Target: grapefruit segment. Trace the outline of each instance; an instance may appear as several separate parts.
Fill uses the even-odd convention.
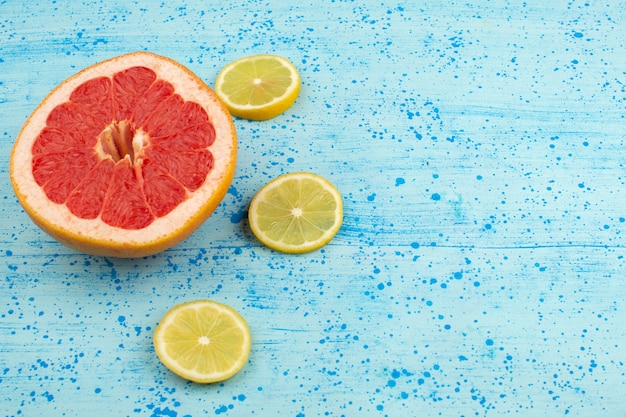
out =
[[[115,103],[116,115],[115,120],[130,120],[132,116],[137,103],[144,94],[156,80],[156,76],[155,72],[147,68],[138,66],[127,69],[116,73],[113,77],[113,98]]]
[[[183,201],[187,196],[187,192],[184,186],[169,174],[157,164],[148,159],[144,159],[143,169],[144,191],[148,205],[156,217],[161,217],[166,215]]]
[[[143,127],[145,122],[151,114],[157,107],[159,105],[171,96],[174,92],[174,88],[169,82],[162,80],[156,80],[143,95],[136,100],[136,106],[130,119],[137,127]]]
[[[101,215],[102,221],[109,225],[124,229],[143,229],[153,222],[154,217],[148,207],[138,180],[128,158],[125,159],[116,164],[113,173],[105,199]]]
[[[169,150],[174,151],[195,148],[201,149],[210,146],[215,139],[215,128],[209,123],[205,123],[189,127],[181,131],[167,136],[155,137],[151,139],[151,144],[154,146],[160,146]]]
[[[145,119],[141,125],[143,130],[151,133],[151,135],[158,136],[162,136],[175,133],[186,126],[176,122],[178,122],[177,118],[185,103],[179,95],[175,94],[170,96],[166,99],[159,103]]]
[[[45,127],[37,138],[33,146],[32,151],[32,155],[46,154],[50,154],[66,152],[72,149],[79,148],[85,149],[89,146],[86,146],[90,141],[74,132],[69,132],[56,128]]]
[[[39,154],[33,157],[33,167],[32,169],[35,180],[43,189],[48,198],[52,201],[59,204],[63,204],[71,192],[97,162],[95,156],[92,152],[81,149],[71,149],[65,152],[48,154]]]
[[[14,144],[10,165],[11,180],[19,201],[35,223],[58,240],[77,250],[96,255],[127,257],[148,256],[176,244],[193,232],[215,209],[225,194],[234,175],[237,145],[234,125],[226,107],[207,85],[182,65],[160,55],[138,52],[120,56],[94,65],[69,78],[52,91],[27,120]]]
[[[111,92],[112,83],[110,78],[106,77],[98,77],[84,83],[75,89],[70,96],[70,101],[77,104],[90,113],[99,121],[106,124],[114,120],[113,98]]]
[[[84,107],[76,103],[68,101],[55,107],[49,115],[46,121],[48,127],[55,128],[68,132],[72,132],[76,131],[89,138],[95,138],[102,129],[102,122],[98,120],[95,116]]]
[[[101,213],[105,198],[112,176],[115,165],[111,160],[102,160],[93,168],[70,194],[66,200],[66,204],[70,211],[76,216],[85,219],[95,219]]]
[[[211,153],[205,150],[179,151],[172,153],[168,153],[168,149],[157,146],[152,146],[145,151],[147,156],[153,162],[157,164],[191,191],[197,190],[202,184],[208,173],[213,165],[213,158]]]

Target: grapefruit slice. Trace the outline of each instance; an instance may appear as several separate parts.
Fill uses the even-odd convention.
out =
[[[191,234],[211,215],[226,193],[235,172],[237,145],[236,131],[228,110],[213,91],[188,69],[171,59],[147,52],[134,52],[104,61],[87,68],[64,81],[49,94],[29,117],[16,139],[10,159],[10,175],[15,194],[26,212],[38,226],[58,241],[78,251],[95,255],[127,258],[149,256],[175,245]]]

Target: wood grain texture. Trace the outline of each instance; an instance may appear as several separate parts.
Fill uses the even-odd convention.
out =
[[[624,415],[626,324],[623,318],[625,295],[624,127],[626,111],[625,5],[623,1],[587,2],[406,2],[330,1],[291,5],[281,1],[127,3],[122,1],[22,2],[0,1],[0,294],[0,413],[7,416],[57,415],[198,416],[214,415],[369,416]],[[282,116],[266,122],[235,121],[240,140],[237,173],[228,194],[214,215],[184,243],[147,259],[123,260],[84,256],[55,243],[31,223],[15,199],[7,173],[12,144],[26,118],[51,89],[75,72],[98,61],[133,50],[148,50],[181,61],[211,86],[223,65],[248,54],[273,53],[287,57],[298,67],[304,84],[296,104]],[[201,386],[181,380],[161,366],[152,348],[152,332],[162,315],[176,303],[208,297],[235,307],[248,321],[254,338],[249,363],[238,375],[220,385]],[[345,222],[335,239],[322,250],[302,256],[285,256],[262,247],[249,231],[245,213],[252,195],[272,178],[289,171],[311,171],[329,178],[344,196]]]

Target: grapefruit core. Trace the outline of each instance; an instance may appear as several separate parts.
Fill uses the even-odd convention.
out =
[[[26,121],[15,142],[10,160],[10,175],[15,194],[26,212],[38,226],[58,241],[78,251],[95,255],[127,258],[149,256],[175,245],[191,234],[210,216],[227,192],[235,172],[237,145],[236,131],[229,112],[212,90],[188,69],[171,59],[147,52],[134,52],[104,61],[87,68],[64,81],[49,94]]]

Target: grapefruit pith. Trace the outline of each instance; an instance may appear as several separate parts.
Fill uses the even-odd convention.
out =
[[[229,112],[212,90],[191,71],[173,60],[148,52],[134,52],[101,62],[83,70],[61,83],[41,103],[26,121],[15,142],[10,160],[10,174],[15,194],[26,212],[38,226],[61,243],[84,253],[116,257],[143,257],[165,250],[186,238],[210,216],[225,195],[235,173],[237,146],[236,131]]]

